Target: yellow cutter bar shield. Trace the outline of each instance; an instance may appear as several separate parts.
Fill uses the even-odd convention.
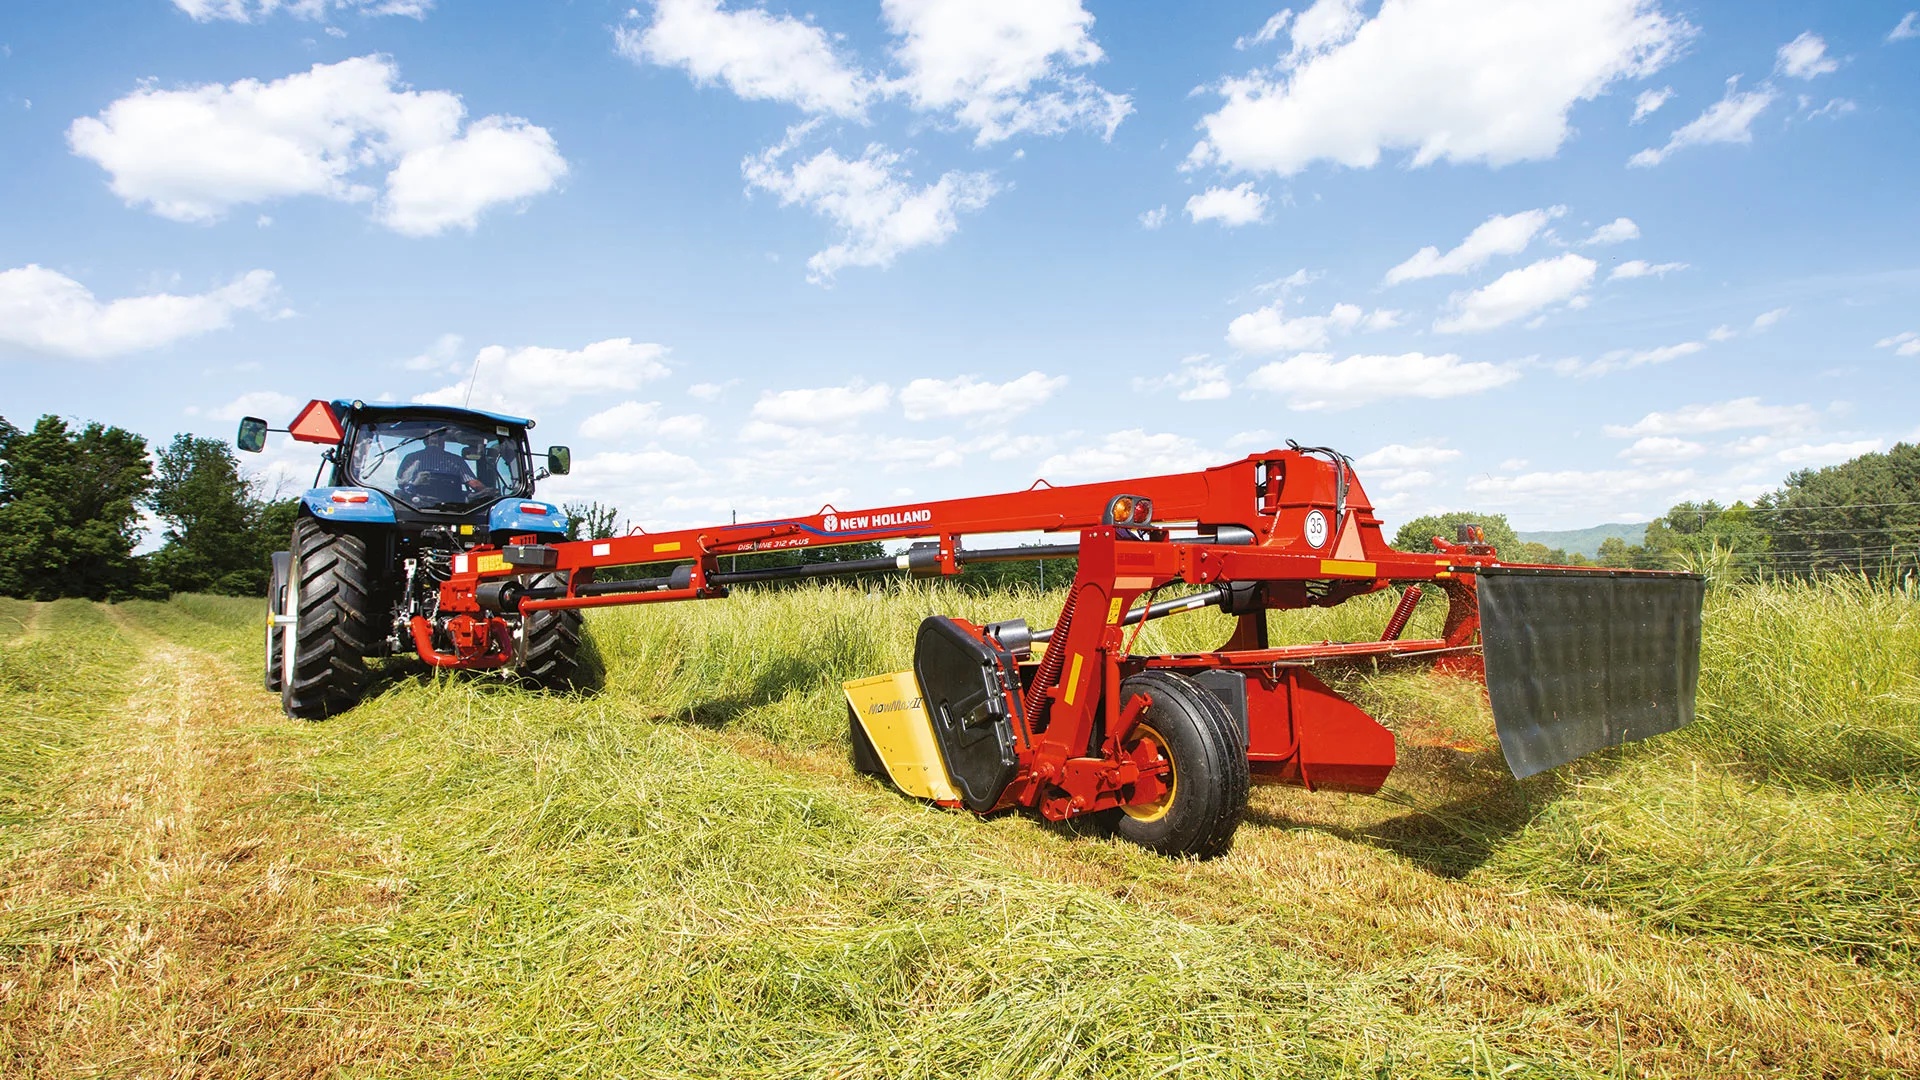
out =
[[[914,672],[906,671],[845,682],[842,687],[855,717],[862,726],[895,785],[910,796],[945,802],[956,802],[961,798],[950,782],[937,748]]]

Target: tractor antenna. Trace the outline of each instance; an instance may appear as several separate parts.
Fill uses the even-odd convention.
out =
[[[477,377],[478,368],[485,350],[481,350],[476,356],[470,376],[469,382],[463,402],[463,408],[470,408],[471,397]]]

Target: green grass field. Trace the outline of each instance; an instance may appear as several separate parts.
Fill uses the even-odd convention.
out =
[[[1208,863],[1167,861],[1122,843],[1015,814],[984,820],[915,804],[847,767],[839,680],[907,667],[914,625],[927,613],[1049,622],[1059,594],[971,595],[936,586],[743,592],[727,602],[601,611],[588,618],[605,688],[559,697],[396,663],[360,709],[318,724],[288,722],[259,684],[259,604],[202,597],[116,606],[0,604],[0,1075],[303,1076],[1364,1077],[1913,1076],[1920,1066],[1920,592],[1844,584],[1725,588],[1710,595],[1697,724],[1518,784],[1501,769],[1483,699],[1474,685],[1412,669],[1355,669],[1331,680],[1397,731],[1403,765],[1374,798],[1258,788],[1232,854]],[[1274,619],[1275,635],[1294,641],[1374,636],[1386,608],[1358,602]],[[1152,625],[1143,651],[1216,646],[1229,622],[1207,613]],[[1414,635],[1437,626],[1439,606],[1422,606]]]

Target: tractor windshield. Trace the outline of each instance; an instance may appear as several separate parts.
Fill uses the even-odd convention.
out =
[[[357,425],[347,471],[356,483],[386,491],[419,510],[461,510],[503,497],[526,495],[526,456],[519,436],[506,427],[483,428],[459,422],[427,418],[383,421]]]

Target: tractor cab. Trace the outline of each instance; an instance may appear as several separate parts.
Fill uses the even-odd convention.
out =
[[[483,541],[500,532],[551,533],[567,527],[557,508],[533,501],[536,480],[570,471],[569,448],[549,447],[544,459],[536,459],[527,441],[533,420],[488,412],[435,405],[311,401],[285,429],[295,440],[329,445],[322,471],[327,485],[307,491],[302,501],[314,517],[340,522],[393,523],[406,534],[432,528]],[[238,448],[256,452],[264,446],[268,422],[250,417],[241,421]]]

